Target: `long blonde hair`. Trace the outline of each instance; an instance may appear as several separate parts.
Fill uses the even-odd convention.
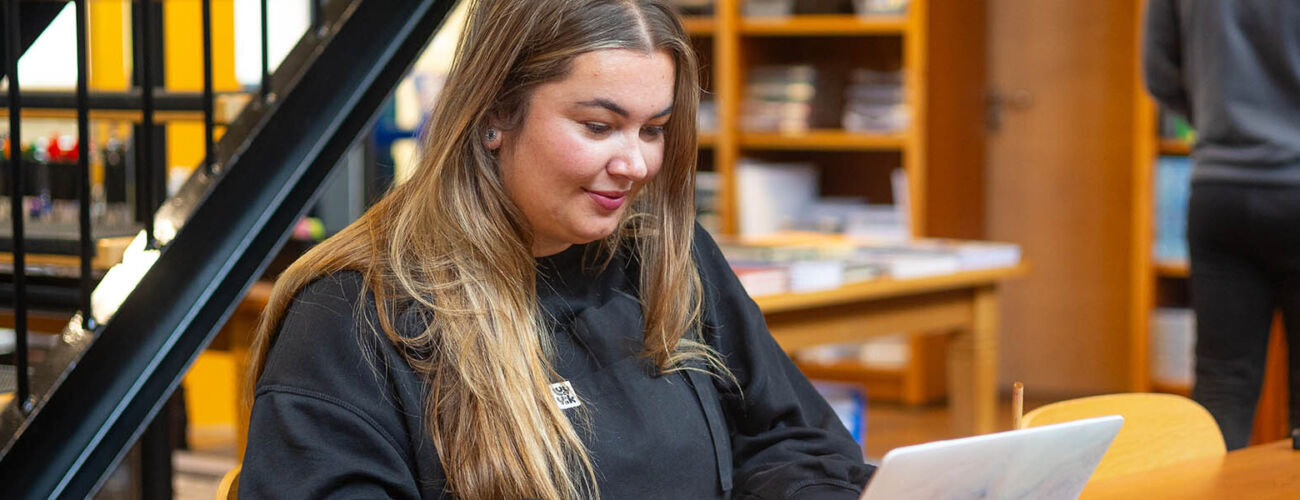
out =
[[[680,20],[665,0],[470,0],[468,20],[445,86],[428,121],[418,168],[409,181],[394,188],[355,222],[309,251],[280,276],[259,326],[254,351],[252,384],[260,377],[266,354],[296,293],[313,280],[345,269],[362,273],[365,290],[375,296],[376,312],[366,331],[378,331],[399,348],[408,363],[430,383],[425,418],[452,493],[465,498],[573,498],[597,495],[593,464],[576,431],[552,399],[548,388],[554,377],[550,335],[539,316],[531,228],[504,190],[495,159],[483,143],[484,132],[494,120],[509,128],[521,125],[534,88],[566,77],[573,59],[583,53],[612,48],[667,53],[675,63],[675,90],[661,170],[633,202],[619,229],[597,246],[607,257],[624,248],[640,262],[639,287],[645,323],[643,355],[665,372],[684,369],[691,359],[725,372],[712,352],[698,337],[702,293],[699,275],[691,258],[698,93],[698,65]],[[398,331],[396,314],[414,307],[426,312],[423,331]]]

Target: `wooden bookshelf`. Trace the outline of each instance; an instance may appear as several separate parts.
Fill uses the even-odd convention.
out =
[[[1186,156],[1190,155],[1192,146],[1190,142],[1176,139],[1160,138],[1157,143],[1157,150],[1159,155]]]
[[[907,133],[878,134],[836,130],[811,130],[804,132],[783,133],[777,132],[741,132],[739,140],[742,148],[754,150],[795,150],[818,151],[903,151],[908,145]]]
[[[986,106],[983,97],[985,42],[984,6],[977,2],[939,2],[911,0],[906,14],[870,17],[850,15],[797,15],[775,18],[752,18],[741,15],[743,0],[715,0],[713,16],[688,16],[686,26],[708,72],[705,85],[717,104],[718,131],[700,136],[700,146],[719,178],[717,213],[722,234],[737,234],[739,213],[735,166],[741,158],[808,161],[823,167],[823,192],[888,201],[888,171],[901,166],[908,174],[909,217],[916,235],[977,239],[983,236],[983,167]],[[815,129],[797,134],[740,130],[746,76],[750,67],[775,64],[811,64],[830,79],[828,84],[819,80],[817,95],[831,96],[829,105],[842,98],[843,84],[851,69],[901,70],[904,74],[904,95],[910,109],[910,126],[896,133],[859,133],[836,128],[839,122],[814,125]],[[917,388],[920,380],[942,379],[942,352],[927,344],[918,348],[909,367],[888,375],[877,371],[860,372],[872,379],[895,388],[873,388],[872,397],[905,393],[903,386]],[[758,298],[759,302],[776,310],[795,304],[829,304],[857,294],[885,293],[890,284],[880,283],[865,287],[846,287],[845,291]],[[933,393],[911,391],[910,401],[930,400]],[[933,156],[944,161],[932,167],[926,159]],[[834,117],[842,111],[836,109],[823,116]],[[932,99],[943,105],[931,107]]]
[[[700,132],[697,136],[697,142],[700,148],[711,148],[715,146],[717,142],[717,134],[714,132]]]
[[[715,28],[715,19],[711,16],[684,16],[683,21],[684,27],[689,35],[694,36],[699,36],[704,37],[713,35]]]
[[[1166,260],[1164,261],[1155,261],[1154,266],[1154,272],[1156,276],[1166,278],[1189,278],[1189,267],[1187,262],[1182,260],[1174,261]]]
[[[744,36],[756,36],[802,37],[807,36],[902,36],[908,31],[910,26],[908,17],[904,15],[878,16],[833,15],[802,15],[797,16],[762,18],[744,18],[739,29]]]
[[[1191,387],[1187,385],[1163,383],[1155,381],[1151,382],[1151,390],[1157,392],[1173,394],[1189,397],[1191,396]]]

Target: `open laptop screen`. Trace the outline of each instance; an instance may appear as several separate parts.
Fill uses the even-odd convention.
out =
[[[1025,429],[898,448],[887,454],[863,493],[862,500],[908,499],[1027,498],[1040,499],[1077,498],[1124,422],[1122,417],[1115,415]]]

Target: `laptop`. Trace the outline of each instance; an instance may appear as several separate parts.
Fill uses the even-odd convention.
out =
[[[907,499],[1076,499],[1123,424],[1123,416],[1113,415],[1025,429],[952,440],[940,441],[894,449],[887,454],[865,489],[860,500]]]

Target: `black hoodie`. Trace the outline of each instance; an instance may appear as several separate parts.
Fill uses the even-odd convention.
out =
[[[553,387],[557,403],[583,405],[588,424],[574,424],[591,454],[603,498],[657,498],[856,499],[874,468],[864,463],[860,449],[825,402],[773,340],[755,303],[748,297],[708,234],[697,227],[695,255],[706,290],[705,340],[719,352],[740,383],[740,389],[694,370],[660,375],[639,355],[643,322],[635,284],[636,260],[617,256],[602,273],[582,265],[584,248],[580,245],[538,261],[538,299],[553,334],[558,358],[552,363],[564,383]],[[315,281],[299,293],[289,310],[257,386],[239,492],[240,498],[446,498],[445,477],[424,421],[426,386],[390,343],[357,323],[361,278],[357,273],[340,273]],[[366,303],[373,313],[373,296]]]

